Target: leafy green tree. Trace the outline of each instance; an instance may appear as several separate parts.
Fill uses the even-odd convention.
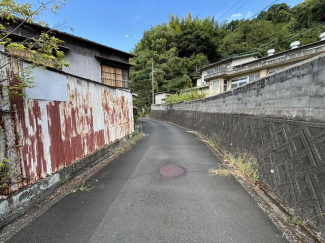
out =
[[[313,24],[318,23],[325,23],[325,1],[321,0],[305,0],[305,1],[297,5],[292,8],[292,13],[296,20],[296,27],[304,28],[308,28],[313,26]]]
[[[131,79],[132,83],[131,87],[133,92],[139,93],[147,107],[151,102],[151,65],[154,61],[155,92],[162,91],[178,91],[195,85],[196,79],[200,77],[199,68],[211,62],[218,61],[229,56],[258,51],[265,56],[268,49],[275,48],[277,52],[289,49],[291,42],[298,40],[304,45],[318,40],[319,34],[325,30],[325,0],[305,0],[304,2],[291,8],[286,3],[275,4],[266,11],[261,12],[257,18],[236,20],[220,23],[212,17],[201,19],[194,17],[190,13],[183,18],[170,14],[168,23],[155,26],[145,32],[141,41],[136,45],[135,52],[136,56],[131,62],[136,65],[132,69]]]
[[[270,7],[267,11],[263,11],[258,15],[257,19],[261,19],[265,20],[270,21],[274,24],[282,23],[286,23],[290,21],[293,16],[290,8],[286,3],[282,3],[280,4],[275,4]]]

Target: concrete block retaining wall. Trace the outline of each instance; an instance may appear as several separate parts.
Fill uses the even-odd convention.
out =
[[[200,132],[209,137],[216,137],[222,146],[228,150],[237,150],[254,154],[258,159],[260,176],[263,182],[286,204],[295,210],[300,217],[307,219],[316,216],[313,221],[313,225],[320,231],[325,232],[325,217],[321,214],[325,212],[325,56],[322,55],[291,67],[277,73],[241,87],[216,96],[190,102],[183,102],[169,106],[152,106],[150,117],[171,122]]]

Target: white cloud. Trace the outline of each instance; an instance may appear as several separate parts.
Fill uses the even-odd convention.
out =
[[[125,34],[125,38],[129,38],[129,35],[127,34]]]
[[[250,12],[252,11],[249,11],[246,16],[246,19],[250,18],[254,15]]]
[[[231,17],[233,19],[241,18],[242,16],[242,14],[240,13],[235,13],[237,14],[232,14]]]

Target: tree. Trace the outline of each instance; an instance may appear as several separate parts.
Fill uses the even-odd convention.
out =
[[[258,15],[257,19],[261,19],[265,20],[270,21],[274,24],[283,23],[289,22],[293,16],[290,8],[286,3],[283,3],[279,4],[275,4],[270,7],[267,11],[263,11]]]
[[[36,66],[44,67],[48,67],[60,69],[63,65],[68,66],[69,62],[64,60],[65,56],[63,51],[60,49],[60,45],[64,42],[52,35],[52,31],[49,27],[43,32],[40,35],[29,38],[23,40],[19,39],[15,39],[11,36],[16,32],[25,24],[38,24],[44,27],[49,26],[45,22],[37,20],[40,14],[45,11],[49,11],[53,13],[57,12],[64,1],[50,0],[46,2],[40,1],[38,7],[31,4],[20,4],[15,2],[15,0],[1,0],[0,5],[0,43],[5,49],[8,54],[10,54],[10,58],[0,60],[0,68],[1,74],[0,85],[8,90],[8,97],[2,97],[2,107],[6,104],[3,99],[12,96],[24,96],[23,88],[33,87],[32,77],[30,76],[32,68]],[[22,70],[20,74],[15,74],[19,82],[14,84],[9,84],[6,72],[6,67],[15,61],[24,59],[30,62],[33,65]]]
[[[268,49],[274,49],[278,52],[290,49],[290,43],[296,40],[300,40],[302,44],[307,44],[318,40],[319,34],[325,30],[325,0],[306,0],[292,8],[285,3],[272,5],[267,11],[262,11],[257,18],[236,20],[220,23],[212,17],[201,19],[194,17],[189,13],[183,18],[170,14],[168,23],[155,26],[145,33],[140,42],[136,45],[135,52],[136,56],[131,62],[136,65],[132,68],[131,78],[132,82],[131,89],[142,98],[143,104],[150,105],[151,101],[151,65],[153,60],[155,68],[155,91],[178,91],[195,85],[196,79],[200,77],[200,68],[210,62],[216,62],[234,55],[245,54],[258,51],[265,56]]]

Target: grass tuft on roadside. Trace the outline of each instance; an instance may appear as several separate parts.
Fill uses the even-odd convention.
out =
[[[258,171],[258,167],[257,160],[253,155],[249,153],[231,152],[221,148],[220,141],[214,134],[207,142],[214,148],[218,151],[223,155],[225,164],[213,169],[209,170],[209,173],[212,174],[226,176],[233,174],[240,176],[249,180],[255,184],[259,182],[260,178]]]

